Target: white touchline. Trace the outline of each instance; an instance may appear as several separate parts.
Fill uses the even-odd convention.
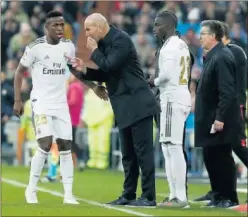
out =
[[[152,217],[153,215],[146,214],[141,212],[137,212],[132,210],[116,207],[100,203],[96,201],[89,200],[77,197],[76,199],[80,201],[82,201],[91,205],[96,206],[103,207],[103,208],[115,210],[133,215],[140,216],[150,216]],[[1,178],[1,181],[8,184],[18,187],[21,187],[26,188],[27,186],[27,185],[18,181],[4,178]],[[37,187],[37,190],[43,192],[53,195],[54,196],[61,197],[65,196],[62,193],[44,188],[40,187]]]
[[[242,193],[247,193],[248,192],[247,188],[237,188],[237,192]]]

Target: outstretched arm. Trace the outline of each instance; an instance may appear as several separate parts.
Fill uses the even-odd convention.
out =
[[[95,94],[100,98],[107,101],[108,99],[108,94],[105,87],[104,87],[100,85],[95,84],[92,80],[98,81],[94,79],[90,79],[86,76],[85,72],[87,71],[79,71],[74,68],[73,67],[72,65],[68,65],[69,68],[72,74],[75,76],[82,82],[94,91]],[[102,80],[97,80],[103,82],[105,82]]]
[[[72,74],[76,76],[77,78],[88,86],[89,85],[94,82],[91,81],[107,82],[107,78],[102,72],[101,74],[101,70],[96,70],[88,68],[85,67],[85,69],[81,71],[79,71],[71,66],[73,65],[68,65],[69,68]]]

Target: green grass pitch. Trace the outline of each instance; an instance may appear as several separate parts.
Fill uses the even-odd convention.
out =
[[[145,208],[131,208],[123,206],[114,207],[103,205],[107,202],[117,198],[121,193],[122,190],[123,174],[119,172],[91,170],[86,169],[84,172],[75,172],[74,185],[74,195],[79,198],[80,205],[63,205],[63,188],[62,183],[39,183],[40,190],[38,192],[39,204],[26,204],[25,201],[24,194],[25,186],[28,182],[29,168],[2,166],[2,171],[1,193],[2,195],[1,200],[2,216],[246,216],[247,214],[242,214],[232,210],[225,209],[205,208],[201,208],[202,204],[191,204],[191,208],[185,209],[175,209],[161,208],[159,207],[151,209]],[[203,184],[189,184],[189,199],[191,200],[206,193],[209,189],[209,185]],[[161,179],[157,179],[156,183],[157,201],[161,201],[168,192],[168,186],[166,180]],[[240,202],[244,202],[247,196],[246,194],[242,193],[239,196]],[[140,194],[140,184],[138,189],[138,197]]]

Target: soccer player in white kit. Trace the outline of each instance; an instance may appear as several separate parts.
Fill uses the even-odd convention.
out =
[[[17,116],[21,115],[23,107],[20,91],[22,82],[23,72],[29,70],[31,73],[33,86],[31,96],[32,107],[34,118],[34,125],[37,139],[39,146],[31,162],[30,174],[28,187],[26,188],[25,195],[27,203],[38,203],[36,193],[38,181],[53,142],[53,138],[56,138],[60,154],[60,161],[61,173],[64,190],[64,203],[71,204],[78,204],[72,193],[73,175],[73,164],[71,152],[72,130],[71,120],[68,107],[66,95],[66,79],[67,81],[66,69],[68,61],[67,56],[75,56],[75,48],[72,42],[63,38],[64,30],[64,19],[61,13],[56,11],[52,11],[47,14],[45,26],[46,35],[36,40],[27,46],[24,54],[17,69],[14,82],[15,95],[14,112]],[[90,87],[94,89],[96,85],[87,83]]]
[[[160,90],[161,113],[160,122],[160,141],[162,144],[162,149],[165,160],[165,168],[170,191],[170,195],[163,201],[159,204],[160,206],[177,207],[187,207],[188,205],[187,199],[186,172],[187,165],[183,150],[183,141],[185,125],[185,122],[190,112],[191,106],[191,97],[188,86],[191,62],[190,52],[185,42],[176,35],[177,17],[171,12],[165,11],[158,14],[155,20],[154,27],[154,33],[156,37],[163,41],[163,45],[160,51],[158,60],[159,70],[159,76],[156,78],[150,78],[148,82],[152,85],[158,86]]]

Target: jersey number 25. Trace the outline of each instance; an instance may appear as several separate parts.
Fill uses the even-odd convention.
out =
[[[180,61],[180,65],[182,68],[180,74],[180,79],[179,84],[182,85],[187,85],[190,73],[190,56],[182,56]]]

